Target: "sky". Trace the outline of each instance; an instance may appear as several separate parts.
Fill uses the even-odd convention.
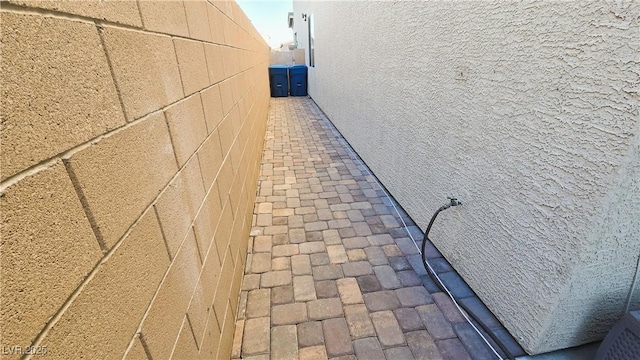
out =
[[[267,42],[272,48],[279,47],[281,43],[289,42],[293,40],[292,30],[288,26],[288,12],[293,11],[292,0],[236,0],[236,1],[251,21],[253,25],[263,36]]]

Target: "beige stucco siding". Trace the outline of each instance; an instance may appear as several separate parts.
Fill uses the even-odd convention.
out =
[[[424,229],[433,212],[453,194],[466,204],[441,214],[430,236],[434,243],[529,353],[539,353],[600,339],[622,312],[640,252],[640,191],[638,183],[640,128],[639,100],[640,84],[640,5],[636,2],[336,2],[294,1],[295,25],[301,48],[307,48],[307,26],[300,14],[314,14],[316,66],[309,69],[309,93],[391,192]],[[631,308],[640,306],[637,293]]]

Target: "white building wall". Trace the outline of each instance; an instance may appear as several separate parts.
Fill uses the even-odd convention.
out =
[[[527,351],[535,354],[600,339],[624,310],[640,252],[640,32],[639,27],[640,5],[637,1],[417,2],[322,2],[294,1],[295,23],[300,48],[308,48],[306,24],[301,18],[303,13],[315,16],[316,67],[309,69],[309,93],[423,230],[434,211],[454,194],[465,204],[441,214],[431,234],[433,242]],[[631,308],[640,308],[640,289],[631,300]]]

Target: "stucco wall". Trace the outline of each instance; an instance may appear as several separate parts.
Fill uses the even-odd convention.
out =
[[[291,51],[271,51],[270,64],[273,65],[284,65],[305,64],[305,53],[304,49],[295,49]]]
[[[309,69],[309,93],[409,213],[424,228],[433,212],[453,194],[465,204],[441,214],[431,234],[432,240],[475,291],[528,352],[539,353],[599,339],[622,314],[640,253],[640,117],[639,113],[640,63],[639,3],[631,1],[423,2],[320,2],[294,1],[294,26],[302,49],[307,47],[307,24],[301,14],[314,14],[316,67]],[[640,308],[640,290],[636,291],[630,308]]]
[[[0,319],[2,359],[18,359],[33,345],[32,354],[62,359],[87,358],[228,358],[231,351],[237,303],[244,266],[269,100],[268,76],[269,48],[235,2],[179,1],[17,1],[2,2],[1,20],[2,82],[1,158]]]

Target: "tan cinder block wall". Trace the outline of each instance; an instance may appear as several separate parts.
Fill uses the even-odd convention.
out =
[[[237,302],[244,265],[268,107],[269,90],[268,81],[269,48],[234,1],[36,1],[14,0],[1,3],[2,84],[1,159],[0,319],[2,359],[18,359],[30,349],[52,358],[228,358],[231,350]]]

